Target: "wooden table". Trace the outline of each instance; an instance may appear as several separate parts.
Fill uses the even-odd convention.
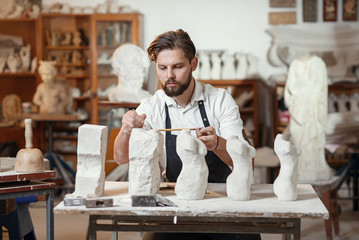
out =
[[[105,182],[105,197],[112,197],[114,201],[114,206],[106,208],[87,208],[83,206],[64,206],[63,201],[54,208],[54,214],[90,214],[89,235],[90,239],[96,239],[96,231],[144,231],[167,232],[216,232],[239,233],[268,233],[285,234],[288,238],[293,234],[295,239],[300,239],[300,226],[301,218],[329,218],[327,210],[310,184],[298,184],[298,201],[284,202],[278,201],[273,192],[273,184],[251,185],[251,199],[247,201],[234,201],[226,197],[225,184],[209,184],[207,193],[204,199],[191,201],[178,200],[170,187],[160,191],[161,195],[166,197],[175,203],[177,207],[132,207],[130,198],[128,194],[128,182]],[[162,183],[168,186],[173,186],[168,183]]]
[[[47,240],[54,239],[54,222],[53,207],[54,193],[53,188],[57,185],[54,183],[35,181],[36,180],[54,178],[56,177],[56,172],[52,170],[48,170],[44,172],[40,173],[18,173],[13,170],[7,170],[9,171],[0,172],[0,200],[31,196],[36,195],[46,195],[46,211],[47,233]],[[1,205],[0,203],[0,239],[2,239],[2,225],[1,220],[2,216]]]

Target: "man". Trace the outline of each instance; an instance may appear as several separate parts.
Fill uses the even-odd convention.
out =
[[[133,128],[149,127],[153,129],[161,129],[196,128],[196,133],[199,139],[206,145],[208,152],[206,156],[206,160],[209,170],[208,181],[224,183],[231,172],[232,160],[226,149],[226,139],[233,134],[242,138],[243,123],[240,116],[238,107],[231,95],[224,89],[218,89],[208,84],[203,84],[195,80],[192,76],[192,71],[195,71],[198,65],[198,59],[196,55],[196,48],[187,33],[180,29],[161,34],[151,43],[147,50],[151,61],[155,61],[157,74],[163,89],[157,91],[151,98],[143,100],[139,107],[134,111],[127,112],[123,117],[121,130],[115,140],[114,153],[114,158],[117,163],[121,164],[129,162],[129,156],[128,152],[130,135]],[[182,168],[182,164],[176,152],[176,134],[180,133],[167,131],[165,135],[165,146],[161,167],[166,170],[165,176],[168,181],[175,182]],[[179,239],[195,239],[204,237],[196,234],[181,235]],[[154,239],[177,239],[164,233],[160,238],[157,234]],[[207,234],[205,239],[215,239],[219,236],[207,238],[212,234]],[[226,234],[230,239],[234,239],[234,235]],[[221,234],[221,239],[226,239]]]

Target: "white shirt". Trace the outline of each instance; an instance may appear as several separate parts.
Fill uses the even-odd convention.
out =
[[[162,89],[158,90],[151,98],[147,98],[143,100],[136,110],[137,114],[146,114],[145,124],[153,129],[164,129],[166,116],[165,111],[165,102],[167,103],[171,124],[171,128],[191,128],[204,127],[200,112],[198,105],[199,100],[203,100],[209,123],[215,130],[216,134],[226,139],[233,135],[235,135],[242,139],[243,120],[241,120],[238,106],[230,94],[224,89],[218,89],[209,84],[204,84],[195,80],[195,89],[189,104],[184,108],[177,104],[173,98],[167,96]],[[166,164],[165,155],[166,153],[164,144],[164,153],[161,161],[161,165],[165,170]],[[178,134],[181,132],[171,132],[171,134]],[[160,133],[165,135],[165,131]]]

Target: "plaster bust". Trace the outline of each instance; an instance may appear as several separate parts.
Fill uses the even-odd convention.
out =
[[[55,78],[57,71],[54,61],[40,61],[40,65],[38,69],[40,75],[43,82],[38,85],[37,89],[33,98],[33,102],[40,107],[39,113],[52,114],[66,114],[66,109],[69,103],[69,90],[67,86],[64,82],[56,81]]]
[[[147,70],[150,64],[150,63],[144,50],[137,46],[133,44],[123,44],[114,51],[111,64],[114,72],[118,77],[118,86],[114,88],[110,91],[108,96],[110,101],[121,102],[140,102],[142,99],[153,96],[149,92],[142,89]]]

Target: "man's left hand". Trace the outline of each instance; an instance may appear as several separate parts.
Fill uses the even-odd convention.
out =
[[[196,128],[196,134],[199,139],[206,145],[207,149],[207,150],[211,151],[215,150],[218,146],[218,143],[219,139],[213,127],[211,126],[207,126],[209,127],[200,128]]]

